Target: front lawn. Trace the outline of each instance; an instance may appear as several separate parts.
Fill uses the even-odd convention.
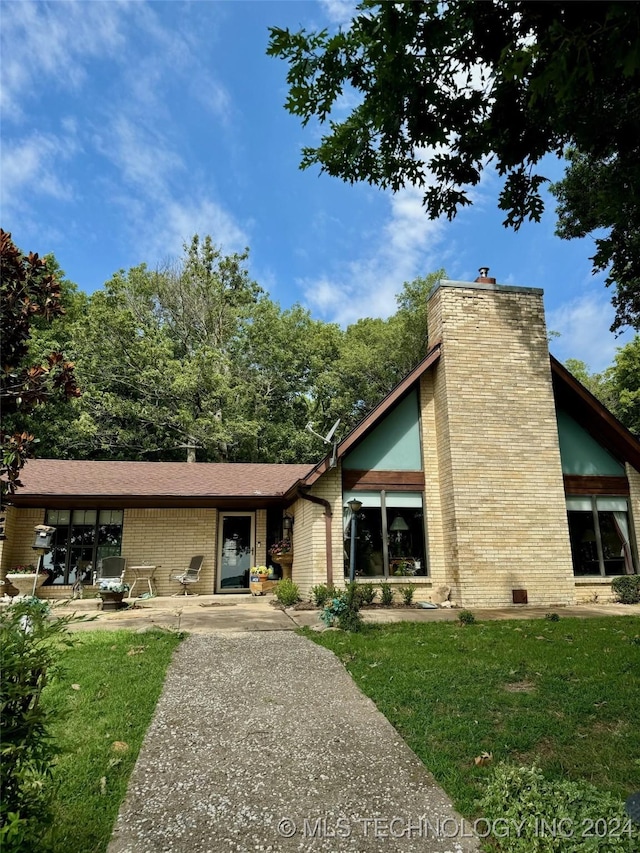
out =
[[[64,851],[68,853],[99,853],[106,850],[119,806],[126,792],[128,780],[161,691],[167,667],[180,638],[177,634],[161,632],[138,634],[127,631],[95,631],[75,635],[76,645],[63,651],[64,675],[45,689],[43,699],[49,705],[60,709],[60,715],[51,732],[61,749],[54,771],[53,825],[41,847],[42,851]]]
[[[633,617],[609,617],[594,619],[561,618],[557,623],[544,620],[483,622],[464,626],[454,623],[405,623],[383,626],[366,626],[361,634],[305,632],[309,638],[335,652],[362,690],[371,698],[440,782],[464,816],[479,816],[484,783],[496,762],[504,760],[530,765],[535,762],[550,779],[584,780],[623,799],[640,788],[640,619]],[[484,752],[491,753],[494,761],[478,767],[473,760]]]

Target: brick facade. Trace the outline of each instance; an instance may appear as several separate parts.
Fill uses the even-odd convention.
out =
[[[436,586],[451,586],[451,599],[462,607],[511,605],[513,590],[526,590],[531,605],[565,605],[580,601],[606,601],[612,598],[609,578],[574,578],[541,290],[500,286],[483,281],[474,284],[442,281],[430,297],[428,315],[430,344],[442,344],[439,360],[427,362],[419,379],[420,429],[424,476],[424,516],[428,577],[387,579],[394,585],[411,583],[416,586],[415,601],[428,600]],[[215,593],[221,511],[212,508],[124,509],[122,552],[130,566],[145,562],[159,565],[155,579],[160,596],[180,591],[172,576],[185,571],[192,555],[205,554],[200,581],[193,591],[204,594]],[[327,582],[327,538],[324,506],[298,496],[287,510],[294,518],[292,575],[303,597],[309,597],[313,586]],[[31,545],[34,526],[44,521],[45,510],[9,508],[6,523],[7,541],[0,543],[2,578],[13,565],[35,561]],[[344,584],[342,473],[340,463],[313,482],[309,495],[328,501],[331,507],[331,542],[334,585]],[[630,515],[636,547],[640,541],[640,472],[626,465],[630,491]],[[256,511],[254,565],[267,563],[267,509]],[[68,597],[70,587],[42,587],[43,597]],[[273,505],[283,505],[277,491],[270,492]]]
[[[503,606],[512,603],[512,589],[527,589],[530,604],[570,604],[575,600],[574,583],[542,297],[542,290],[443,281],[429,299],[429,340],[442,342],[442,355],[433,371],[433,414],[426,405],[429,419],[423,429],[435,430],[442,530],[438,527],[437,500],[433,500],[434,478],[430,476],[431,502],[436,516],[430,520],[430,548],[435,551],[434,576],[443,570],[454,599],[464,606]]]

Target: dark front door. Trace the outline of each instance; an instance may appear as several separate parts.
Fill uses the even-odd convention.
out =
[[[250,569],[254,564],[254,535],[255,513],[220,513],[218,536],[219,535],[217,583],[217,592],[233,592],[249,590],[249,579]]]

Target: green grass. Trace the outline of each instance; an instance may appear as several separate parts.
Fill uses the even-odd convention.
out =
[[[51,731],[61,749],[54,772],[53,825],[41,849],[45,851],[72,853],[95,853],[106,850],[119,806],[126,792],[127,783],[160,693],[169,661],[181,638],[174,633],[154,632],[139,634],[126,631],[108,632],[95,631],[76,635],[77,645],[63,652],[64,675],[45,690],[44,701],[59,710],[59,716]]]
[[[368,626],[359,634],[305,632],[309,638],[335,652],[363,691],[369,695],[453,799],[458,809],[467,816],[479,816],[479,800],[492,765],[477,767],[473,759],[485,751],[493,754],[493,764],[503,759],[525,764],[537,763],[548,778],[584,780],[624,798],[640,786],[640,618],[610,617],[597,619],[576,619],[484,622],[466,626],[452,623],[403,623],[385,626]]]

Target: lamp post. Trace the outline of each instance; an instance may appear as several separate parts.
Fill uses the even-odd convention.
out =
[[[350,554],[350,571],[349,576],[352,583],[355,579],[356,547],[357,518],[357,514],[360,510],[362,506],[362,503],[356,499],[351,499],[347,504],[351,511],[351,531]]]

